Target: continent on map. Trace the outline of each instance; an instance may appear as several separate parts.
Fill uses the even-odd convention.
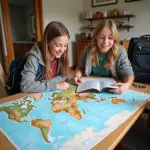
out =
[[[39,101],[43,96],[43,93],[32,93],[34,94],[30,94],[29,97],[32,97],[35,101]]]
[[[111,101],[113,104],[117,104],[121,102],[127,102],[124,100],[119,98],[113,97]]]
[[[74,92],[76,91],[76,86],[72,86],[74,85],[71,86],[66,90],[59,92],[54,92],[51,97],[51,100],[67,100],[71,102],[76,102],[77,100],[81,100],[87,102],[88,99],[91,99],[96,100],[95,96],[96,96],[95,94],[91,93],[78,93]]]
[[[78,93],[74,92],[76,91],[76,86],[70,86],[68,89],[60,92],[54,92],[51,97],[52,103],[51,101],[52,107],[52,111],[56,113],[63,111],[67,112],[68,113],[73,117],[78,120],[81,120],[82,118],[80,110],[78,110],[78,100],[81,100],[85,102],[88,102],[88,99],[91,99],[96,100],[95,96],[96,96],[95,94],[91,93]],[[86,114],[86,112],[83,113]]]
[[[52,111],[56,113],[63,111],[67,112],[68,113],[73,117],[78,120],[81,120],[82,118],[80,111],[78,109],[78,105],[76,104],[65,102],[60,102],[62,103],[57,102],[56,103],[52,103]]]
[[[4,111],[4,112],[8,114],[8,118],[14,121],[19,122],[28,122],[23,118],[26,117],[27,117],[30,112],[31,111],[35,108],[36,108],[33,104],[32,106],[32,102],[28,100],[25,100],[28,98],[26,97],[17,102],[13,102],[12,105],[4,107],[0,107],[0,112]]]
[[[50,143],[49,138],[48,140],[48,135],[50,130],[50,126],[52,125],[51,121],[49,119],[43,120],[45,119],[36,119],[31,121],[31,125],[37,128],[39,128],[45,141],[48,143]]]

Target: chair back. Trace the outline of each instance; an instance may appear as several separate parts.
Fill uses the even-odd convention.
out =
[[[5,74],[1,64],[0,62],[0,81],[3,86],[4,87],[5,87],[6,81]]]

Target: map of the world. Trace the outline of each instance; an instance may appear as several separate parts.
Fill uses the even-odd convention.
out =
[[[4,134],[12,143],[17,149],[24,150],[60,150],[58,149],[65,150],[85,150],[90,149],[102,140],[109,134],[113,131],[143,105],[144,105],[149,97],[149,95],[143,93],[130,90],[127,91],[122,94],[100,93],[76,93],[76,86],[71,85],[67,90],[63,91],[56,91],[33,94],[29,96],[18,99],[11,102],[0,104],[0,129]]]

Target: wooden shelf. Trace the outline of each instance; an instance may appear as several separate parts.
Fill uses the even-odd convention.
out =
[[[85,26],[81,28],[90,29],[94,29],[96,27],[94,26]]]
[[[131,28],[135,26],[133,25],[121,25],[123,26],[119,26],[118,28],[125,27],[126,28],[127,27]]]
[[[92,41],[90,40],[77,40],[77,42],[87,42],[88,43]]]
[[[25,57],[26,53],[32,48],[35,43],[34,42],[32,43],[24,43],[20,42],[22,43],[14,43],[14,48],[15,58],[21,58]]]
[[[87,20],[91,21],[95,20],[108,19],[115,19],[124,18],[128,18],[128,22],[130,18],[131,17],[135,17],[135,15],[131,14],[127,15],[123,15],[117,16],[112,16],[99,18],[92,18],[86,19],[86,18],[83,20]]]
[[[88,29],[90,29],[92,31],[95,27],[96,26],[92,25],[92,21],[96,20],[109,19],[116,19],[127,18],[128,20],[128,24],[129,24],[129,21],[131,17],[135,17],[135,15],[131,14],[127,15],[123,15],[117,16],[113,16],[98,18],[88,18],[90,19],[85,18],[84,20],[91,21],[91,25],[88,25],[81,28]],[[122,25],[123,26],[118,26],[118,28],[126,28],[129,33],[129,29],[135,27],[132,25]]]
[[[123,25],[121,26],[116,27],[119,28],[127,28],[128,33],[129,31],[129,29],[134,27],[134,25]]]
[[[120,26],[116,27],[119,29],[120,28],[127,28],[128,32],[129,30],[129,29],[134,27],[134,25],[122,25],[124,26]],[[89,29],[93,30],[95,27],[96,26],[86,26],[82,27],[85,29]]]

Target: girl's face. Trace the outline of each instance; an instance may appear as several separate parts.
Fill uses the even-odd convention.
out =
[[[49,43],[48,48],[52,56],[52,58],[53,60],[56,56],[56,58],[60,58],[65,51],[66,51],[68,47],[68,43],[69,39],[68,36],[64,35],[65,36],[60,36],[56,38]]]
[[[105,26],[101,33],[98,34],[96,38],[98,49],[99,47],[99,52],[102,53],[106,53],[113,47],[114,41],[112,38],[112,32],[110,28],[106,27]]]

